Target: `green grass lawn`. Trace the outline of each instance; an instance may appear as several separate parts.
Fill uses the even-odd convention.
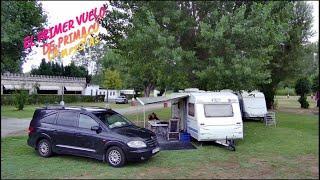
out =
[[[32,117],[34,112],[37,107],[43,107],[46,105],[26,105],[23,110],[19,111],[13,106],[1,106],[1,116],[5,117],[20,118],[30,118]],[[105,107],[105,103],[103,102],[99,102],[95,103],[95,102],[90,103],[86,102],[83,102],[79,103],[69,103],[64,105],[71,106],[92,106]],[[117,109],[130,107],[130,104],[120,104],[110,103],[110,107],[114,109]]]
[[[193,150],[177,151],[162,151],[154,157],[147,161],[140,163],[131,163],[122,168],[113,168],[102,162],[83,157],[65,156],[60,155],[49,158],[40,158],[33,149],[26,145],[27,136],[17,137],[10,137],[1,139],[1,178],[118,178],[133,178],[137,179],[144,178],[223,178],[319,178],[318,166],[319,150],[318,117],[314,115],[299,115],[279,112],[277,115],[277,127],[265,127],[263,123],[257,122],[245,122],[244,127],[244,140],[237,140],[237,150],[233,152],[217,146],[206,144],[202,146],[196,142],[197,149]],[[155,111],[161,119],[169,118],[170,112],[169,108]],[[127,118],[133,120],[137,119],[137,115],[131,115]],[[138,117],[143,117],[140,113]]]

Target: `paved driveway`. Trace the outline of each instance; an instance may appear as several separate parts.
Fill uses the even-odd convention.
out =
[[[22,119],[12,118],[1,117],[1,137],[11,136],[16,135],[25,135],[27,134],[27,130],[29,126],[31,119],[31,118]],[[133,114],[139,112],[143,112],[143,107],[141,106],[131,106],[128,108],[116,109],[112,109],[122,114]],[[155,109],[159,109],[163,107],[163,104],[154,104],[146,106],[146,111],[150,111]]]

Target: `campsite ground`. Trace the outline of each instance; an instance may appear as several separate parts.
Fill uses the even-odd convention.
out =
[[[319,128],[318,114],[314,114],[315,110],[313,102],[310,112],[299,112],[299,104],[290,99],[278,98],[279,109],[276,114],[277,120],[277,127],[265,127],[263,123],[259,122],[249,121],[244,121],[244,139],[237,141],[237,150],[233,152],[212,144],[202,144],[195,142],[197,149],[193,150],[163,151],[158,154],[146,162],[136,163],[130,163],[126,166],[122,168],[113,168],[101,162],[87,158],[70,156],[54,156],[50,158],[42,158],[38,156],[34,150],[26,145],[27,136],[21,136],[1,138],[1,178],[138,178],[136,179],[146,178],[228,178],[319,178]],[[153,111],[162,119],[168,119],[170,115],[170,107]],[[128,118],[134,121],[143,117],[141,113],[138,115],[127,115]],[[291,110],[293,112],[288,112],[286,108]]]

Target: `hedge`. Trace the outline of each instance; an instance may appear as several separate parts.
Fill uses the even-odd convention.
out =
[[[26,105],[35,104],[47,104],[45,103],[51,104],[55,104],[60,102],[61,100],[61,95],[45,95],[41,94],[35,95],[37,94],[31,94],[33,95],[29,95],[27,101],[26,100]],[[104,100],[104,95],[93,96],[75,95],[65,95],[64,94],[63,99],[65,103],[82,102],[103,102]],[[1,95],[1,105],[14,105],[14,100],[13,95],[9,94],[7,95]]]

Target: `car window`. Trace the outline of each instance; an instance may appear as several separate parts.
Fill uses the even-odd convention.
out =
[[[57,122],[58,125],[69,126],[76,126],[76,122],[78,117],[78,113],[74,112],[60,112],[58,117]]]
[[[94,113],[100,120],[110,128],[121,127],[126,126],[134,124],[131,122],[123,116],[119,114],[115,113],[105,112],[96,112],[98,113]]]
[[[91,129],[92,126],[99,126],[99,124],[93,119],[89,116],[88,115],[80,114],[79,123],[79,127],[84,128]]]
[[[45,123],[54,124],[55,122],[55,121],[57,114],[55,113],[47,116],[46,116],[40,120],[40,122]]]

